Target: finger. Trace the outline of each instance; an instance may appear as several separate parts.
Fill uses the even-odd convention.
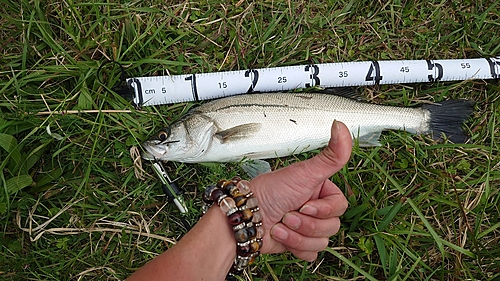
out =
[[[332,195],[338,194],[343,195],[343,193],[336,184],[330,181],[331,180],[326,180],[328,181],[325,181],[319,194],[318,198],[322,198],[327,196]]]
[[[306,261],[311,262],[317,259],[318,253],[318,252],[299,251],[292,249],[287,249],[298,258]]]
[[[316,218],[296,212],[291,212],[286,214],[285,215],[281,222],[291,230],[301,235],[306,237],[325,238],[332,236],[338,232],[340,228],[340,220],[338,217],[334,217],[326,219],[320,219]]]
[[[270,233],[273,239],[283,244],[289,249],[293,249],[297,251],[315,252],[320,251],[326,248],[329,241],[329,237],[316,238],[318,237],[307,237],[300,234],[290,229],[283,224],[279,223],[272,228]]]
[[[278,170],[278,172],[285,173],[283,178],[293,178],[296,185],[305,188],[313,188],[338,171],[346,164],[350,157],[352,146],[352,140],[351,135],[347,127],[342,122],[334,121],[331,128],[331,137],[328,145],[322,152],[311,159],[293,164],[286,169]]]
[[[299,210],[300,213],[318,218],[322,218],[324,219],[334,217],[338,217],[344,214],[348,206],[348,202],[346,198],[334,184],[327,180],[323,186],[331,185],[332,191],[328,193],[326,192],[322,192],[322,197],[318,199],[311,199],[304,204]]]

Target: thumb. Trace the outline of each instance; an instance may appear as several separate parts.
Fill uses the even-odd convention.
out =
[[[352,138],[348,128],[342,122],[334,120],[331,129],[331,137],[327,147],[319,154],[308,160],[296,163],[290,166],[288,172],[290,178],[294,178],[295,184],[305,187],[314,187],[321,183],[340,170],[347,162],[349,160],[352,148]]]

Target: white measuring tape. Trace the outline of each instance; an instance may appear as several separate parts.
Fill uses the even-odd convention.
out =
[[[500,57],[495,58],[458,59],[442,60],[408,60],[386,61],[367,61],[317,64],[220,72],[182,75],[127,78],[127,84],[133,91],[135,104],[144,106],[210,99],[245,93],[283,91],[314,86],[325,87],[365,86],[379,84],[415,83],[442,81],[455,81],[473,79],[495,79],[500,78]]]

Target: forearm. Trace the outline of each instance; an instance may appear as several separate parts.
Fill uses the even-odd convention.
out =
[[[126,280],[132,281],[141,280],[210,280],[219,281],[224,279],[231,266],[234,261],[236,250],[236,242],[231,228],[228,223],[226,216],[216,205],[210,209],[190,231],[173,247],[157,257],[138,270]]]

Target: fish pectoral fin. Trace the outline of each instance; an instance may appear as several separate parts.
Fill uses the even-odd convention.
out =
[[[241,164],[241,168],[246,172],[248,176],[252,179],[263,173],[271,172],[271,168],[269,163],[266,161],[258,159],[245,159],[247,160],[243,160]]]
[[[357,142],[360,148],[361,147],[365,147],[380,146],[381,144],[379,141],[379,139],[381,135],[381,131],[376,131],[378,132],[372,132],[361,135],[357,137],[355,136]]]
[[[248,123],[240,125],[221,131],[214,134],[214,137],[218,139],[223,143],[224,143],[231,140],[247,137],[259,131],[263,124],[259,123]]]

